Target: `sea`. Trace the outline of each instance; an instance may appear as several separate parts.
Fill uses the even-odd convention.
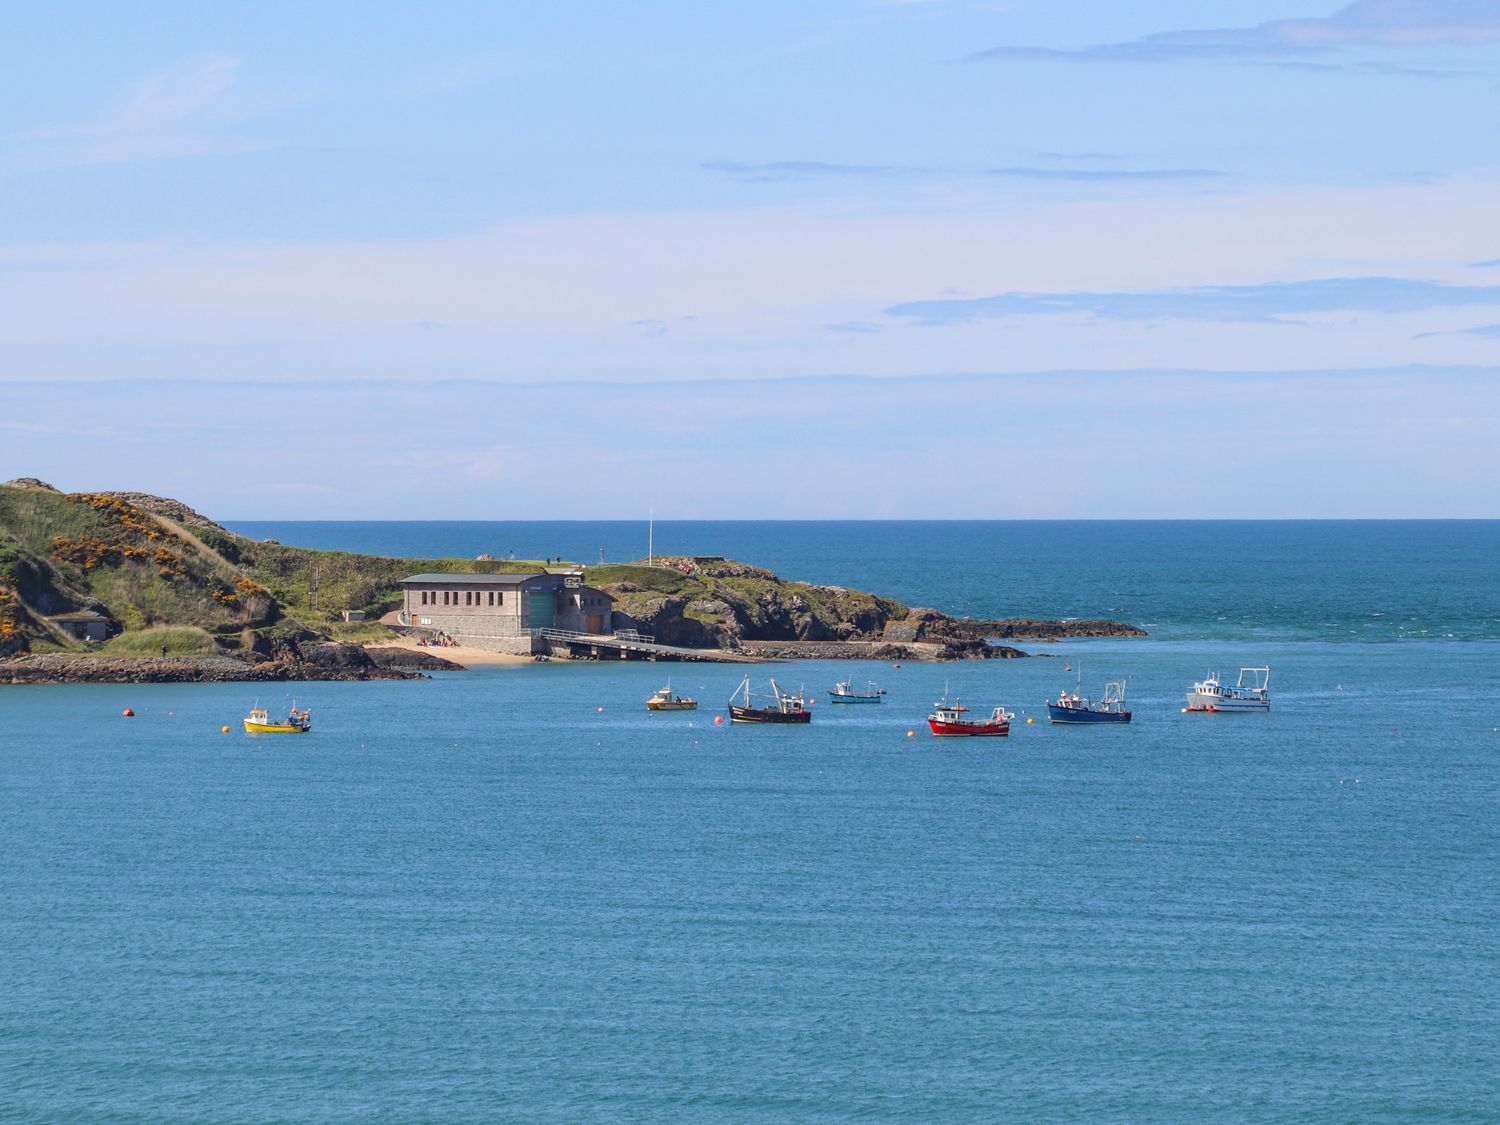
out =
[[[792,662],[748,669],[816,699],[807,728],[745,728],[715,722],[747,668],[716,664],[530,663],[379,683],[0,687],[0,1120],[53,1122],[1098,1121],[1472,1122],[1500,1119],[1500,522],[658,522],[649,533],[656,553],[729,555],[804,581],[852,586],[971,616],[1113,617],[1144,626],[1150,637],[1026,644],[1037,659],[935,664]],[[641,558],[649,548],[643,523],[238,522],[234,531],[304,546],[418,557]],[[1245,715],[1183,714],[1185,689],[1214,670],[1232,680],[1243,665],[1271,667],[1272,711]],[[1044,703],[1080,680],[1087,694],[1123,676],[1135,719],[1127,727],[1051,727]],[[984,713],[1001,703],[1018,714],[1008,739],[933,740],[923,718],[945,693]],[[255,704],[312,708],[309,736],[247,736],[238,721]],[[830,706],[826,691],[842,678],[886,689],[880,706]],[[695,713],[648,714],[643,700],[664,683],[701,701]]]

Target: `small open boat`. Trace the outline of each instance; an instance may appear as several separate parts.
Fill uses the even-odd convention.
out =
[[[673,693],[669,682],[664,688],[660,689],[651,697],[647,700],[646,705],[649,711],[679,711],[696,710],[697,706],[696,700],[692,698],[679,696]]]
[[[1062,692],[1055,703],[1047,704],[1052,724],[1130,723],[1133,714],[1125,706],[1125,680],[1106,683],[1103,700],[1095,702],[1081,695],[1081,673],[1074,693]]]
[[[957,697],[949,704],[946,689],[944,699],[934,704],[934,713],[928,716],[930,730],[934,736],[1008,736],[1010,722],[1015,714],[1006,711],[1003,706],[996,706],[988,720],[968,719],[968,710]]]
[[[267,710],[262,708],[253,708],[243,721],[246,733],[307,733],[310,729],[310,710],[299,710],[293,705],[286,719],[272,720],[269,716]]]
[[[769,682],[774,700],[774,706],[754,706],[752,700],[749,674],[728,702],[731,723],[760,724],[810,724],[811,712],[806,709],[803,693],[792,694],[781,690],[774,679]]]
[[[879,689],[873,680],[867,683],[868,691],[860,692],[855,690],[852,681],[844,681],[836,684],[828,696],[833,703],[857,704],[878,704],[882,702],[882,697],[885,693],[883,689]]]
[[[1183,711],[1216,713],[1235,712],[1269,712],[1269,667],[1241,668],[1236,686],[1232,688],[1223,687],[1216,673],[1208,675],[1204,681],[1195,683],[1187,695],[1187,705]]]

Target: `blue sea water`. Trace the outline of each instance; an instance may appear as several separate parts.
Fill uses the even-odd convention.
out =
[[[525,664],[400,683],[5,687],[0,702],[0,1120],[164,1121],[1477,1121],[1500,1116],[1500,819],[1500,636],[1477,621],[1494,610],[1494,525],[1240,525],[1220,540],[1200,524],[1100,534],[1015,528],[1012,538],[1061,550],[1077,588],[993,526],[966,551],[961,526],[915,543],[861,525],[736,525],[721,549],[802,577],[874,587],[941,545],[947,561],[901,594],[951,609],[970,590],[976,612],[1113,613],[1078,590],[1129,589],[1163,626],[1149,640],[1066,643],[1049,659],[932,665],[791,663],[760,670],[819,699],[807,729],[733,728],[712,722],[743,670],[716,665]],[[1266,715],[1182,715],[1182,690],[1209,669],[1271,664],[1275,707]],[[1044,708],[1079,660],[1087,686],[1128,674],[1135,722],[1122,728],[1050,727]],[[946,688],[978,709],[1002,702],[1022,714],[1008,740],[933,741],[921,719]],[[479,553],[444,524],[420,550],[404,528],[369,525],[307,544],[450,555]],[[268,706],[311,706],[316,728],[308,737],[247,737],[236,726],[257,693]],[[1366,626],[1369,605],[1447,613],[1453,637]],[[846,674],[887,688],[881,707],[832,708],[822,694]],[[1198,606],[1239,593],[1281,605],[1283,628]],[[699,713],[650,716],[642,703],[666,679],[703,701]],[[1272,593],[1235,590],[1256,549]]]
[[[658,554],[719,554],[769,568],[785,578],[856,587],[966,616],[1114,617],[1147,626],[1155,636],[1182,638],[1396,639],[1409,637],[1500,638],[1500,521],[657,521],[653,545]],[[241,534],[306,546],[405,557],[553,557],[587,563],[645,558],[648,540],[645,522],[484,521],[442,522],[237,521],[227,525]]]

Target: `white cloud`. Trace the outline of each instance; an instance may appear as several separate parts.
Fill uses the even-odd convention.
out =
[[[131,85],[110,108],[91,120],[42,128],[29,134],[33,159],[43,165],[58,166],[130,162],[170,157],[237,153],[266,147],[266,142],[234,135],[231,127],[287,102],[285,98],[247,94],[240,87],[241,60],[227,55],[192,56],[148,75]]]
[[[1488,360],[1493,343],[1470,335],[1414,342],[1418,334],[1473,326],[1460,310],[1375,308],[1354,316],[1306,315],[1301,324],[1089,323],[1082,316],[1016,317],[957,325],[937,334],[882,312],[900,302],[1019,293],[1110,293],[1380,276],[1472,286],[1474,247],[1500,244],[1500,217],[1491,181],[1451,181],[1358,189],[1279,191],[1043,204],[1006,213],[862,214],[849,207],[573,216],[506,223],[457,239],[240,248],[174,244],[95,251],[75,261],[49,247],[0,248],[11,267],[0,281],[0,342],[9,358],[0,378],[182,376],[460,377],[657,379],[855,372],[888,375],[970,370],[1251,365],[1262,368]],[[879,332],[828,332],[827,325],[881,325]],[[670,334],[652,334],[643,321],[672,325]]]

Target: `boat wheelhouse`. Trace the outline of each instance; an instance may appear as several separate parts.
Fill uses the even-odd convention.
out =
[[[1195,683],[1187,695],[1187,705],[1183,711],[1216,713],[1235,712],[1266,712],[1270,709],[1269,690],[1270,667],[1248,667],[1240,669],[1238,680],[1233,688],[1222,685],[1217,673],[1212,673],[1203,681]]]

